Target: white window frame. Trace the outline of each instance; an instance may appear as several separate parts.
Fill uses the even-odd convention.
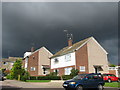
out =
[[[73,67],[71,67],[63,69],[65,70],[65,75],[70,75],[72,68]]]
[[[31,71],[35,71],[36,68],[35,67],[31,67],[30,69]]]
[[[80,72],[85,72],[85,66],[80,66]]]
[[[65,60],[66,62],[71,61],[71,54],[66,54],[65,56]]]

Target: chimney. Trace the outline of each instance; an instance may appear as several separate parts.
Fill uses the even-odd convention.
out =
[[[31,52],[34,52],[34,47],[31,47]]]
[[[72,46],[72,39],[70,39],[72,38],[68,39],[68,46]]]

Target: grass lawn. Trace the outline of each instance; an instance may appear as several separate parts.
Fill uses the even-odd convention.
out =
[[[50,82],[52,80],[26,80],[26,82]]]
[[[120,83],[116,82],[111,82],[113,83],[105,83],[105,85],[103,86],[108,87],[120,87]]]

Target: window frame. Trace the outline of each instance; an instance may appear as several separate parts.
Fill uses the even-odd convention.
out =
[[[71,61],[71,54],[69,53],[70,54],[66,54],[65,57],[65,62]]]
[[[80,71],[81,72],[85,72],[86,70],[85,66],[81,66],[79,67]]]

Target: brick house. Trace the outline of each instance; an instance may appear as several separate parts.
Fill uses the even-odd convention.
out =
[[[50,58],[51,60],[50,65],[51,63],[51,72],[57,72],[59,76],[60,75],[69,75],[71,73],[71,69],[73,68],[78,69],[80,74],[83,73],[93,73],[97,72],[102,73],[109,73],[108,66],[108,61],[107,54],[108,54],[102,46],[96,41],[94,37],[89,37],[89,38],[82,40],[74,44],[72,44],[72,39],[69,39],[68,42],[68,46],[59,51]]]
[[[0,63],[0,67],[1,65],[0,69],[9,70],[11,70],[15,61],[18,59],[23,59],[19,57],[10,57],[8,58],[3,58]]]
[[[31,52],[26,52],[24,55],[23,63],[23,67],[29,72],[31,76],[46,76],[44,75],[49,74],[50,70],[50,59],[49,59],[53,54],[44,47],[41,47],[41,48],[35,51],[34,51],[32,47]]]

